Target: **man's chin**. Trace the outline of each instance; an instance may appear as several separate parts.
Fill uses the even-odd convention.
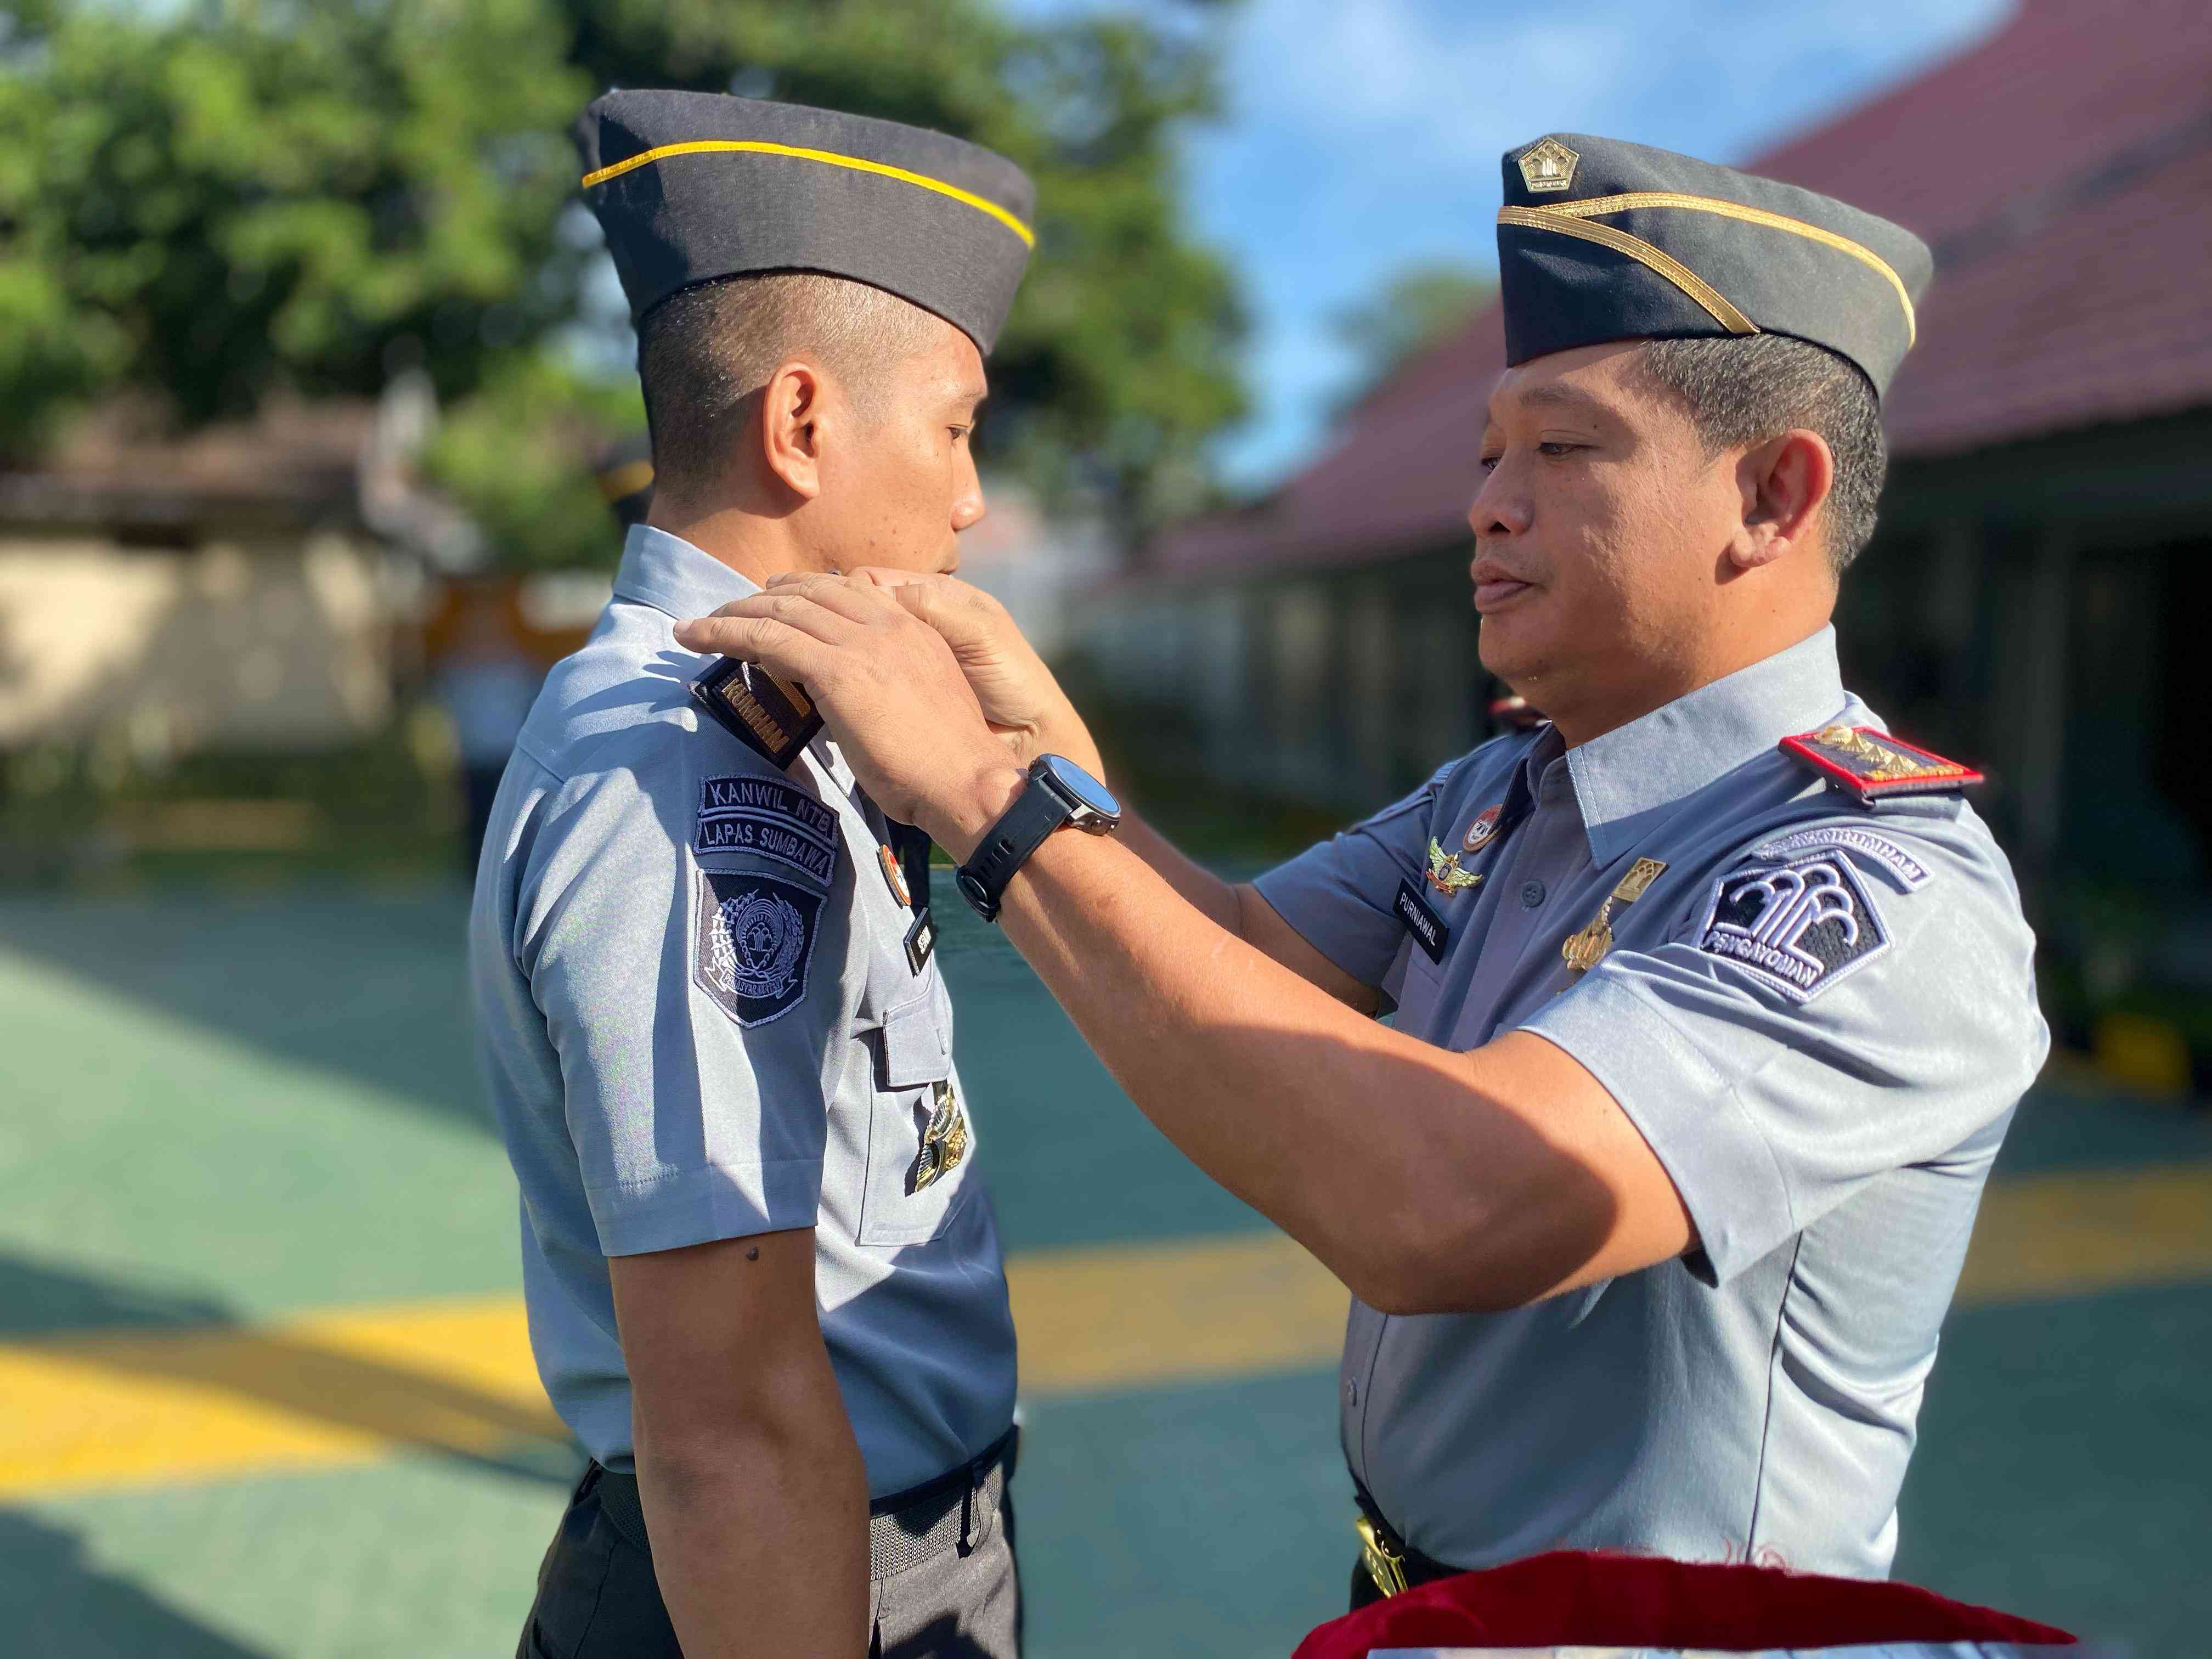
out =
[[[1478,655],[1482,667],[1523,696],[1529,695],[1519,684],[1523,678],[1534,677],[1541,664],[1553,654],[1543,629],[1532,625],[1532,618],[1517,607],[1509,611],[1482,617],[1478,629]]]

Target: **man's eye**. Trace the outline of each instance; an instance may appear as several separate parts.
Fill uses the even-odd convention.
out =
[[[948,428],[956,441],[967,437],[973,429],[971,426],[956,425]]]
[[[1494,454],[1486,454],[1480,457],[1479,465],[1484,471],[1488,472],[1494,471],[1498,463],[1500,458]]]
[[[1562,441],[1546,441],[1536,446],[1540,454],[1553,458],[1559,458],[1580,448],[1580,445]]]

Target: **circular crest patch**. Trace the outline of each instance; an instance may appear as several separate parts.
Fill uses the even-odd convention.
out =
[[[750,1026],[779,1017],[803,997],[822,899],[819,894],[775,879],[738,873],[702,871],[695,981],[742,1025]]]
[[[1492,805],[1479,812],[1465,831],[1462,842],[1463,850],[1469,852],[1479,851],[1491,842],[1496,835],[1502,810],[1502,805]]]

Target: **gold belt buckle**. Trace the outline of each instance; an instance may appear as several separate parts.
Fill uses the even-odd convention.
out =
[[[1371,1521],[1363,1515],[1356,1521],[1356,1529],[1362,1544],[1362,1561],[1380,1594],[1387,1598],[1406,1591],[1408,1586],[1405,1573],[1403,1556],[1392,1549]]]

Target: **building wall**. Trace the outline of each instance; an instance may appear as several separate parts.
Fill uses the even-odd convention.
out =
[[[186,550],[131,548],[93,536],[0,534],[0,748],[82,740],[116,732],[149,757],[204,748],[314,749],[346,742],[381,727],[392,713],[387,624],[374,550],[337,532],[287,539],[230,538]]]
[[[1387,563],[1300,578],[1143,585],[1086,602],[1074,641],[1092,678],[1136,721],[1158,763],[1227,784],[1361,812],[1393,799],[1486,737],[1488,680],[1478,663],[1465,547],[1447,547]]]

